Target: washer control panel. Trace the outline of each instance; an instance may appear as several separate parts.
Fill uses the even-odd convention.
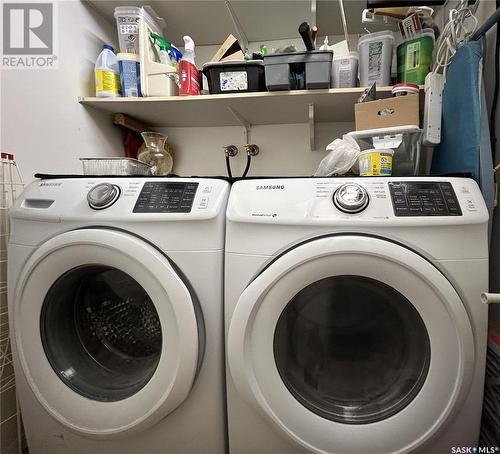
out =
[[[448,182],[408,181],[393,181],[388,183],[395,216],[462,216],[462,212],[454,190],[452,184]]]
[[[133,210],[134,213],[187,213],[191,212],[199,182],[181,182],[149,181],[144,184]]]

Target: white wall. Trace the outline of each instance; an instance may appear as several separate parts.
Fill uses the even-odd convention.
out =
[[[91,93],[94,87],[93,74],[94,61],[100,51],[102,43],[110,42],[115,45],[116,33],[114,25],[106,22],[92,9],[77,0],[66,1],[58,0],[57,5],[58,12],[57,23],[59,68],[52,70],[31,69],[13,70],[1,70],[0,106],[1,110],[0,150],[15,154],[25,182],[31,181],[34,172],[82,172],[78,157],[98,155],[117,155],[121,153],[121,137],[112,125],[108,115],[97,111],[88,110],[77,103],[77,97]]]
[[[238,146],[240,150],[238,156],[230,159],[234,176],[240,176],[244,169],[246,162],[246,155],[243,149],[244,139],[243,128],[235,127],[222,127],[220,128],[165,128],[159,130],[169,136],[169,141],[174,147],[176,156],[174,167],[174,173],[182,175],[226,175],[224,152],[222,146],[232,144]],[[282,176],[301,175],[312,175],[316,169],[320,160],[325,156],[325,151],[309,151],[309,130],[306,124],[288,125],[256,126],[252,128],[251,141],[260,147],[260,154],[252,159],[252,164],[249,175],[278,175]],[[319,150],[324,150],[327,144],[341,135],[354,129],[354,123],[324,123],[316,125],[317,145]]]

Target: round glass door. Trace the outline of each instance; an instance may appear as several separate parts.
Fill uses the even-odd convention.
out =
[[[424,383],[430,363],[430,342],[424,323],[412,304],[397,290],[377,280],[361,276],[332,276],[312,283],[296,294],[283,311],[276,326],[274,337],[274,354],[277,368],[285,385],[298,401],[311,411],[327,419],[344,423],[366,424],[385,419],[399,412],[412,401]]]
[[[24,266],[16,286],[13,316],[16,348],[21,369],[34,395],[50,416],[67,428],[84,436],[99,439],[129,435],[144,430],[166,417],[185,401],[192,389],[204,353],[204,327],[196,296],[180,272],[163,253],[139,238],[121,231],[94,228],[65,232],[49,240],[36,249]]]
[[[331,235],[300,244],[275,258],[249,283],[238,298],[229,320],[227,351],[230,380],[239,396],[280,433],[308,452],[320,453],[329,452],[413,452],[436,434],[462,404],[470,389],[472,374],[469,364],[474,361],[474,342],[470,320],[460,297],[446,277],[435,265],[416,253],[397,244],[377,238],[360,235]]]
[[[162,332],[159,318],[152,301],[145,290],[131,277],[118,269],[96,265],[78,267],[63,274],[51,287],[43,303],[40,322],[41,339],[47,357],[53,369],[62,381],[79,394],[93,400],[109,402],[122,400],[135,394],[150,380],[159,362],[162,346]]]

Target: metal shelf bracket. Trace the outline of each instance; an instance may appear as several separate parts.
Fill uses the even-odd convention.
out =
[[[242,116],[234,109],[233,108],[228,106],[228,109],[244,129],[245,139],[245,144],[250,144],[251,132],[252,125]]]
[[[316,147],[315,140],[315,105],[310,103],[308,107],[309,111],[308,116],[309,122],[309,126],[310,146],[310,151],[314,151]]]

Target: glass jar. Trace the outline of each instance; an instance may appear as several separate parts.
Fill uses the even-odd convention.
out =
[[[173,160],[170,154],[165,149],[165,144],[167,140],[167,137],[160,133],[154,132],[143,132],[141,135],[146,145],[146,149],[138,155],[138,160],[151,166],[151,171],[153,175],[165,176],[171,173],[173,165]]]

